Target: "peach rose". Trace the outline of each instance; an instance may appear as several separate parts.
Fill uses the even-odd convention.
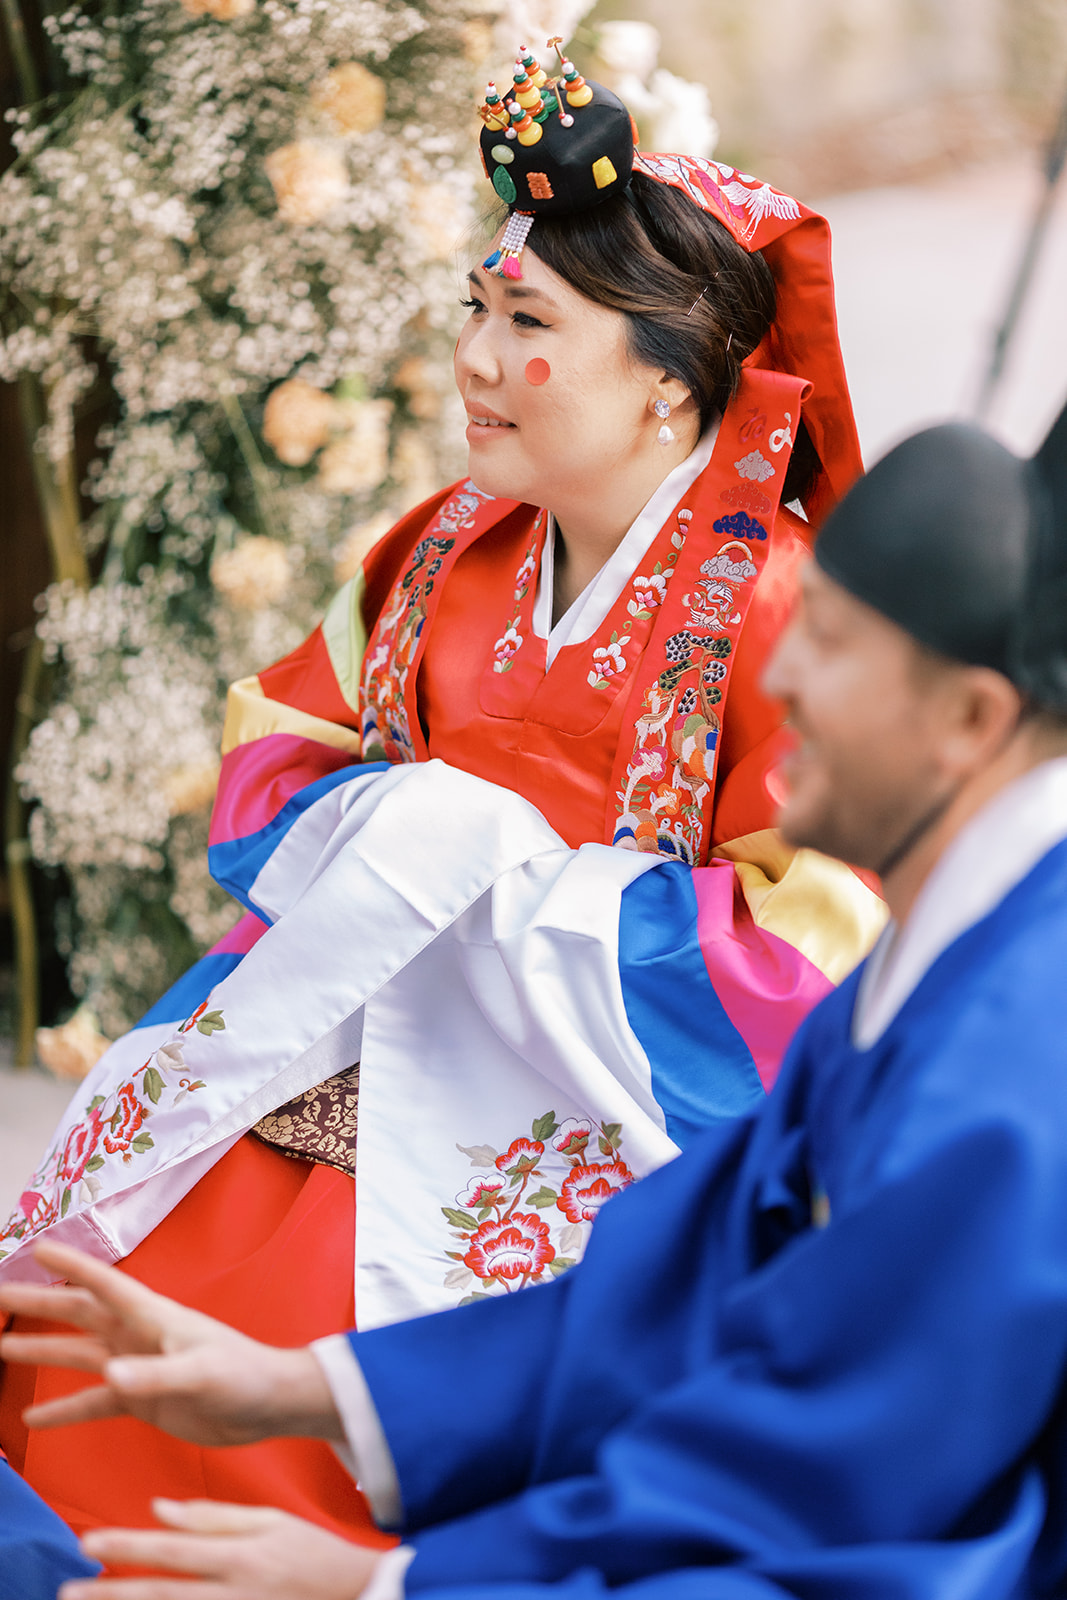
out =
[[[339,584],[343,584],[358,572],[367,554],[392,525],[396,519],[391,511],[383,510],[370,518],[353,526],[335,550],[334,579]]]
[[[422,420],[432,420],[438,416],[441,406],[440,390],[434,382],[427,361],[422,356],[409,356],[396,372],[394,381],[397,387],[408,395],[408,408],[414,416]]]
[[[265,167],[274,191],[282,220],[295,225],[307,225],[321,220],[343,199],[349,188],[346,164],[340,152],[326,144],[311,140],[299,140],[274,150],[266,159]]]
[[[469,221],[454,192],[446,185],[439,183],[425,183],[415,180],[410,185],[408,212],[411,227],[420,239],[427,254],[431,259],[446,260],[451,256],[459,238]]]
[[[299,377],[284,382],[272,391],[266,403],[263,426],[263,437],[281,461],[290,466],[304,466],[329,439],[335,423],[336,402],[328,395]]]
[[[332,69],[313,92],[312,101],[316,108],[326,114],[341,134],[365,134],[379,126],[384,117],[386,101],[386,86],[382,80],[357,61],[349,61]]]
[[[217,788],[220,769],[218,763],[183,764],[169,772],[163,780],[163,787],[168,799],[170,816],[193,814],[206,808],[212,802]]]
[[[383,480],[388,469],[389,424],[392,408],[391,403],[385,400],[356,401],[334,401],[336,421],[343,429],[324,450],[320,458],[318,480],[320,487],[328,494],[351,494],[374,488]]]
[[[89,1007],[82,1005],[67,1022],[55,1028],[39,1028],[36,1033],[36,1048],[39,1061],[57,1077],[80,1082],[87,1075],[112,1042],[99,1032],[95,1015]]]
[[[191,17],[198,17],[207,14],[220,21],[236,20],[250,14],[255,8],[257,0],[181,0],[182,7]]]
[[[211,563],[211,579],[216,590],[238,609],[249,610],[263,609],[279,601],[285,594],[292,575],[287,551],[278,541],[261,535],[249,535],[239,540],[232,549],[221,552]]]

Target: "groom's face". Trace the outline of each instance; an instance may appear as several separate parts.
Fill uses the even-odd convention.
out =
[[[945,785],[946,706],[958,668],[926,653],[901,629],[835,583],[812,561],[802,574],[800,599],[764,675],[764,689],[784,701],[797,745],[781,768],[788,792],[777,821],[787,839],[875,871],[942,793]]]

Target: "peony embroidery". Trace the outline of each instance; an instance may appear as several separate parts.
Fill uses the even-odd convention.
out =
[[[533,1121],[530,1137],[518,1136],[499,1154],[489,1146],[457,1147],[483,1170],[471,1178],[452,1206],[442,1206],[442,1213],[453,1232],[456,1247],[445,1252],[450,1265],[444,1280],[445,1288],[465,1291],[460,1305],[497,1293],[508,1293],[566,1271],[583,1253],[591,1223],[606,1202],[635,1178],[620,1154],[622,1125],[572,1117],[559,1124],[551,1110]]]
[[[595,648],[593,652],[594,665],[588,676],[589,683],[594,687],[601,687],[614,676],[626,670],[627,664],[620,644],[613,638],[607,646]]]
[[[564,1120],[551,1140],[552,1148],[560,1154],[571,1159],[582,1156],[593,1135],[593,1124],[588,1121],[572,1118]]]
[[[544,1144],[537,1138],[533,1139],[517,1138],[504,1154],[496,1158],[495,1166],[508,1176],[516,1176],[524,1177],[536,1171],[538,1161],[544,1153]]]
[[[57,1169],[57,1175],[69,1186],[80,1181],[87,1170],[94,1170],[103,1163],[102,1157],[96,1156],[96,1150],[101,1138],[104,1126],[97,1107],[91,1106],[85,1120],[70,1130]]]
[[[54,1197],[48,1197],[32,1189],[22,1192],[17,1205],[17,1214],[22,1220],[27,1231],[36,1233],[50,1226],[58,1219],[58,1209]]]
[[[528,549],[516,575],[515,593],[517,598],[521,599],[525,597],[538,564],[535,545]]]
[[[464,1264],[482,1280],[498,1279],[513,1283],[520,1278],[524,1283],[537,1277],[555,1259],[556,1253],[550,1241],[548,1225],[535,1214],[514,1213],[504,1220],[489,1220],[479,1226],[471,1238],[470,1246],[463,1258]]]
[[[555,1204],[571,1223],[592,1222],[605,1202],[633,1182],[634,1175],[624,1161],[615,1161],[575,1167],[564,1182],[562,1192]]]
[[[487,1205],[492,1205],[507,1188],[507,1179],[502,1173],[477,1176],[471,1179],[466,1188],[456,1199],[458,1206],[476,1211]]]
[[[104,1134],[104,1148],[110,1153],[124,1153],[127,1160],[132,1146],[135,1142],[144,1119],[145,1112],[131,1081],[121,1086],[118,1091],[118,1104],[110,1122],[110,1132]],[[151,1143],[149,1134],[143,1133],[139,1142],[144,1148],[144,1141]]]

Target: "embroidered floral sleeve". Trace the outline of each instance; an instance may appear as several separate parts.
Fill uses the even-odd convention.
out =
[[[650,576],[635,575],[631,581],[634,593],[627,603],[627,617],[622,629],[613,632],[607,645],[596,647],[592,653],[592,668],[588,675],[588,682],[594,689],[605,689],[613,677],[627,670],[627,661],[624,652],[631,639],[635,621],[649,619],[663,603],[667,594],[667,586],[684,545],[690,513],[682,510],[679,514],[679,528],[672,534],[672,548],[665,563],[657,561]]]
[[[179,1027],[178,1036],[160,1047],[131,1078],[107,1094],[94,1096],[85,1108],[82,1119],[53,1143],[0,1233],[0,1259],[10,1253],[3,1243],[17,1243],[40,1233],[67,1214],[77,1189],[87,1203],[97,1198],[101,1187],[99,1173],[115,1159],[126,1166],[155,1146],[147,1124],[157,1108],[174,1106],[205,1086],[204,1080],[189,1077],[180,1040],[194,1028],[207,1037],[226,1028],[222,1013],[205,1002]]]
[[[524,602],[531,588],[538,566],[537,551],[543,524],[543,511],[535,521],[532,541],[525,553],[516,574],[512,614],[504,633],[494,646],[493,672],[502,673],[510,670],[514,660],[524,641],[524,636],[517,630]]]

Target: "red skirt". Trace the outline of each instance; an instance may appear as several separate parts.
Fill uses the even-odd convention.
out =
[[[247,1134],[224,1156],[119,1267],[149,1287],[227,1322],[262,1342],[294,1347],[353,1327],[354,1185],[350,1177],[329,1167],[286,1155]],[[151,1498],[202,1498],[279,1507],[362,1544],[385,1548],[397,1541],[377,1530],[362,1496],[328,1444],[295,1438],[211,1451],[176,1440],[135,1419],[114,1419],[55,1430],[28,1432],[20,1418],[25,1406],[74,1391],[97,1380],[59,1369],[0,1365],[0,1445],[31,1486],[79,1533],[96,1526],[152,1527]],[[11,1329],[28,1332],[47,1326],[31,1318],[14,1318]]]

